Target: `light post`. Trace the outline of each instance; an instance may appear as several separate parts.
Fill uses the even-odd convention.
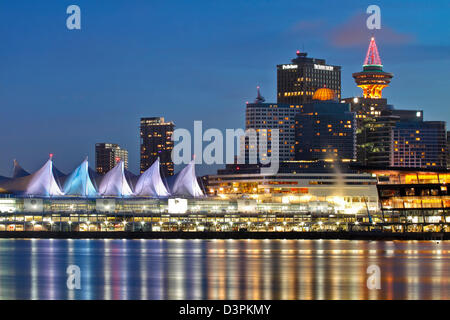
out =
[[[34,225],[35,227],[35,221],[33,220],[31,221],[32,227],[32,231],[35,231]]]
[[[72,221],[70,220],[68,221],[69,227],[69,232],[71,232],[71,227]]]

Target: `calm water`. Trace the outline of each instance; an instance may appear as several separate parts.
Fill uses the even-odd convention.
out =
[[[0,239],[0,299],[7,299],[450,299],[450,242],[423,242],[419,241],[403,242],[396,241],[382,242],[330,240],[44,240],[20,240]],[[68,290],[66,268],[73,263],[81,268],[81,290]],[[381,268],[381,290],[368,290],[366,268],[374,263]]]

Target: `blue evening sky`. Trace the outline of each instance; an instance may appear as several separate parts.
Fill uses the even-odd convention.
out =
[[[114,142],[129,150],[129,168],[137,173],[139,165],[139,117],[162,116],[175,122],[177,127],[191,129],[194,120],[203,120],[203,128],[244,128],[245,102],[255,99],[255,86],[260,85],[267,102],[276,100],[276,64],[288,63],[298,49],[307,51],[310,56],[324,58],[331,64],[342,65],[343,97],[360,95],[361,91],[355,86],[351,74],[361,69],[372,31],[367,30],[365,22],[367,5],[376,4],[381,7],[382,29],[375,34],[385,70],[394,73],[394,79],[383,95],[398,108],[424,108],[426,120],[450,120],[449,98],[450,50],[450,0],[378,1],[224,0],[220,1],[84,0],[2,0],[0,5],[0,175],[10,176],[14,157],[29,171],[37,169],[52,151],[55,155],[55,166],[68,173],[88,155],[93,168],[95,142]],[[73,3],[81,7],[82,30],[69,31],[66,27],[66,8]],[[202,167],[198,173],[212,173],[215,167]]]

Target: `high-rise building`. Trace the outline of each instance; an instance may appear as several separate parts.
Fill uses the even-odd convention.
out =
[[[356,121],[355,114],[350,111],[350,105],[346,103],[342,103],[338,102],[334,91],[328,88],[322,88],[317,90],[313,96],[313,101],[303,105],[303,112],[299,113],[295,116],[295,129],[296,137],[295,148],[296,160],[338,160],[351,162],[356,160],[356,151],[355,147],[356,139]]]
[[[115,166],[118,161],[123,161],[125,169],[129,168],[128,167],[128,151],[124,149],[120,148],[120,146],[116,144],[106,143],[96,143],[95,147],[96,165],[96,169],[97,173],[101,174],[105,174]]]
[[[261,96],[259,87],[257,87],[257,97],[253,103],[246,103],[246,129],[254,129],[257,135],[262,134],[267,134],[267,154],[259,154],[259,139],[257,142],[257,150],[260,157],[271,157],[272,145],[272,129],[279,129],[279,161],[284,161],[293,160],[295,157],[294,149],[295,141],[295,115],[300,111],[300,106],[272,103],[265,103],[265,99]],[[247,143],[245,146],[246,150],[246,157],[248,154],[248,149],[252,146]],[[246,163],[250,163],[247,156]]]
[[[319,89],[325,86],[333,90],[336,94],[339,100],[341,97],[341,66],[328,65],[324,59],[319,59],[307,57],[307,53],[303,52],[297,51],[297,57],[293,59],[291,64],[282,64],[277,66],[277,102],[280,104],[299,105],[310,102],[314,93]]]
[[[173,149],[174,143],[172,140],[172,136],[174,129],[174,122],[166,122],[163,117],[150,117],[148,118],[141,118],[140,123],[140,172],[142,173],[146,170],[159,158],[160,162],[161,173],[165,176],[170,176],[174,174],[174,165],[171,157],[171,153]]]
[[[446,168],[447,164],[447,148],[446,123],[442,121],[405,121],[399,120],[393,129],[392,137],[393,141],[393,150],[391,158],[391,167],[397,167],[433,168]]]
[[[343,102],[350,103],[352,111],[356,113],[357,125],[357,161],[362,165],[369,165],[373,166],[384,165],[388,166],[390,162],[391,146],[391,129],[398,118],[391,118],[393,106],[388,104],[386,99],[382,97],[382,90],[387,87],[394,75],[384,72],[377,46],[374,38],[372,36],[363,66],[363,71],[353,74],[356,83],[363,91],[363,97],[354,97],[343,99]]]
[[[353,74],[356,83],[363,91],[363,97],[354,97],[343,99],[342,102],[350,103],[352,111],[356,113],[357,135],[357,162],[364,166],[381,167],[397,166],[408,167],[426,167],[441,166],[442,157],[435,154],[436,150],[441,149],[442,131],[438,125],[423,121],[423,110],[396,110],[393,106],[388,104],[387,99],[382,98],[382,92],[389,84],[394,74],[384,72],[377,46],[374,38],[372,36],[363,66],[363,71]],[[427,138],[418,136],[418,132],[426,132],[438,139],[430,144],[428,152],[422,149],[426,147],[420,141]],[[399,148],[400,137],[405,138],[405,132],[415,139],[412,145],[410,139],[406,139],[407,144]]]

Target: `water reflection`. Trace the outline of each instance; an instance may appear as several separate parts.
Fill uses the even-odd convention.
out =
[[[330,240],[62,240],[44,239],[38,240],[0,239],[0,299],[251,299],[450,299],[450,242],[396,241],[383,242]],[[381,268],[381,290],[368,290],[366,284],[368,275],[365,270],[373,263]],[[81,268],[81,290],[68,290],[66,268],[73,263]]]

